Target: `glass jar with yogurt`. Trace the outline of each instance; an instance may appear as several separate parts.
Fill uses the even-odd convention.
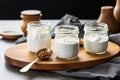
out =
[[[34,22],[29,22],[27,25],[27,46],[29,50],[29,51],[34,53],[39,52],[37,51],[43,48],[50,48],[51,46],[51,41],[50,28],[50,24],[45,22],[33,21]]]
[[[78,35],[79,31],[77,26],[71,25],[60,25],[56,27],[55,30],[55,35],[54,48],[54,52],[58,58],[69,60],[72,59],[77,58],[77,56],[79,52],[79,39]]]
[[[108,39],[109,41],[108,34],[108,28],[107,24],[103,23],[92,22],[90,23],[85,24],[84,31],[85,31],[84,36],[84,49],[88,52],[92,54],[102,54],[106,52],[108,45]]]

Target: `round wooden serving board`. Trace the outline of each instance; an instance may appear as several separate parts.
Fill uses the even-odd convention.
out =
[[[107,52],[105,54],[99,55],[94,55],[87,53],[86,52],[83,47],[82,45],[80,48],[80,52],[79,50],[78,58],[77,58],[73,60],[65,60],[57,58],[55,54],[53,52],[53,54],[50,58],[50,59],[43,61],[39,61],[34,64],[31,68],[31,69],[40,70],[59,70],[72,69],[76,69],[90,67],[100,64],[104,63],[108,61],[114,57],[118,55],[119,55],[120,48],[117,44],[110,42],[109,41]],[[18,44],[12,47],[11,47],[5,51],[5,58],[6,62],[7,62],[15,66],[19,67],[23,67],[25,66],[35,59],[36,59],[35,55],[34,54],[29,52],[27,48],[27,44],[25,43],[20,43],[22,44]],[[52,46],[52,50],[53,48],[55,46]],[[52,45],[54,44],[52,41]]]

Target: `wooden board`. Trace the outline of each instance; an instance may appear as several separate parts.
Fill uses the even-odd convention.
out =
[[[119,55],[120,48],[117,44],[110,42],[109,41],[107,52],[105,54],[99,55],[94,55],[87,53],[86,52],[83,47],[82,45],[80,48],[80,52],[79,50],[78,58],[77,58],[73,60],[66,60],[58,59],[54,53],[50,58],[50,59],[43,61],[39,61],[34,64],[31,68],[31,69],[40,70],[59,70],[72,69],[76,69],[90,67],[100,64],[104,63],[108,61],[114,57],[118,55]],[[36,59],[35,55],[34,54],[29,52],[27,48],[27,44],[25,43],[21,43],[9,48],[9,49],[6,50],[4,55],[6,62],[7,62],[15,66],[19,67],[23,67],[35,59]],[[53,50],[53,45],[52,48]]]

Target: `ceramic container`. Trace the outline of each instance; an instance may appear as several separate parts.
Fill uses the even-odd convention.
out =
[[[20,12],[22,13],[21,14],[20,17],[21,17],[23,21],[21,27],[21,29],[24,34],[25,37],[27,35],[27,31],[26,29],[27,27],[27,23],[30,22],[35,21],[39,21],[42,16],[42,15],[41,11],[37,10],[24,10]]]
[[[112,33],[117,33],[118,31],[118,25],[116,19],[114,18],[113,11],[113,7],[111,6],[102,6],[101,8],[101,12],[99,17],[97,21],[97,22],[102,23],[106,23],[108,26],[109,31]]]
[[[116,0],[116,4],[114,8],[114,16],[116,20],[118,23],[118,32],[120,32],[120,0]]]

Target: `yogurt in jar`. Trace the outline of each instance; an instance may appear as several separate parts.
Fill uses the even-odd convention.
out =
[[[106,52],[108,44],[108,37],[104,35],[94,34],[90,33],[92,34],[88,34],[88,35],[84,37],[84,47],[86,51],[91,53],[94,54],[101,54]]]
[[[58,57],[64,59],[69,59],[67,60],[72,59],[76,58],[79,52],[79,40],[75,38],[71,37],[65,37],[63,38],[62,38],[55,40],[54,47],[54,52],[57,56]]]
[[[43,23],[45,24],[37,22],[36,22],[32,22],[28,24],[27,29],[28,32],[27,37],[27,46],[29,50],[29,51],[34,53],[39,52],[37,51],[43,48],[50,48],[51,46],[51,37],[49,29],[49,25],[48,27],[47,24]]]

